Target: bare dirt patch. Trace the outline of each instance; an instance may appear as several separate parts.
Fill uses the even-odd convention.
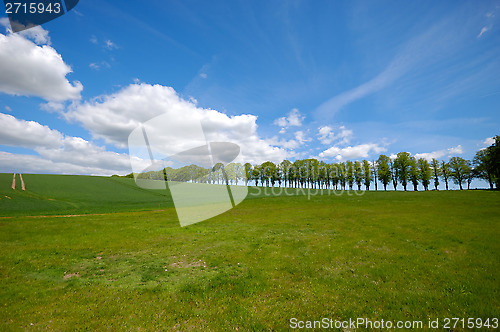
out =
[[[80,276],[78,272],[75,273],[65,274],[63,277],[64,280],[71,279],[69,278],[75,277],[79,278]]]
[[[204,262],[201,260],[197,261],[191,262],[183,262],[183,261],[171,263],[169,266],[173,268],[182,268],[201,267],[207,267],[206,262]]]

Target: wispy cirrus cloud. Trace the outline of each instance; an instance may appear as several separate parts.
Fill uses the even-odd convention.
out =
[[[481,38],[484,34],[485,33],[490,30],[490,27],[486,26],[484,26],[481,30],[477,37],[477,38]]]
[[[459,49],[463,48],[468,37],[465,33],[457,35],[457,31],[471,30],[471,22],[478,18],[471,19],[465,22],[463,20],[463,12],[456,11],[409,40],[400,46],[393,56],[388,65],[377,75],[371,79],[351,89],[336,95],[323,103],[316,109],[315,114],[317,118],[326,119],[330,119],[342,109],[354,102],[394,85],[394,83],[409,73],[414,73],[441,61],[448,61],[450,55],[456,54]]]

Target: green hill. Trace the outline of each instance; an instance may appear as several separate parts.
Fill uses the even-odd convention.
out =
[[[25,215],[79,214],[102,213],[159,209],[173,206],[169,190],[146,190],[137,186],[133,179],[126,178],[66,175],[41,175],[23,174],[23,178],[26,185],[26,191],[20,190],[20,183],[19,176],[16,177],[17,189],[12,190],[12,174],[2,173],[0,177],[0,216]]]

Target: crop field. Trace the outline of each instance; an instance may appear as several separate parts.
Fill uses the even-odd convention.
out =
[[[429,321],[448,317],[492,319],[500,315],[500,191],[458,191],[337,193],[326,191],[321,194],[292,190],[273,197],[270,190],[252,187],[248,198],[233,209],[211,219],[186,227],[180,227],[169,191],[149,191],[138,188],[131,179],[75,176],[24,175],[27,192],[10,189],[11,174],[0,174],[0,330],[36,329],[67,330],[289,330],[293,318],[302,321],[329,319],[343,321],[362,317],[374,321],[422,321],[425,325]]]

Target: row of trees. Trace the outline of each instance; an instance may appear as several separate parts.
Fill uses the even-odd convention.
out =
[[[369,190],[373,182],[376,191],[380,182],[385,190],[392,185],[393,189],[397,191],[399,184],[406,191],[410,185],[416,192],[420,183],[426,191],[432,186],[437,190],[441,179],[448,191],[450,180],[458,185],[461,191],[466,184],[469,190],[472,179],[477,178],[485,180],[489,183],[491,189],[495,188],[500,189],[500,136],[496,136],[494,144],[477,152],[473,160],[466,160],[460,157],[453,157],[447,162],[434,159],[430,161],[423,158],[418,159],[406,152],[399,152],[394,159],[381,154],[377,160],[349,161],[329,164],[315,159],[309,159],[297,160],[293,162],[285,160],[278,164],[268,161],[260,165],[232,163],[226,166],[218,163],[212,170],[193,165],[187,166],[177,169],[167,168],[161,171],[138,174],[139,178],[162,179],[168,179],[174,181],[220,184],[237,184],[243,182],[247,185],[252,181],[258,186],[280,186],[298,188],[350,189]]]

